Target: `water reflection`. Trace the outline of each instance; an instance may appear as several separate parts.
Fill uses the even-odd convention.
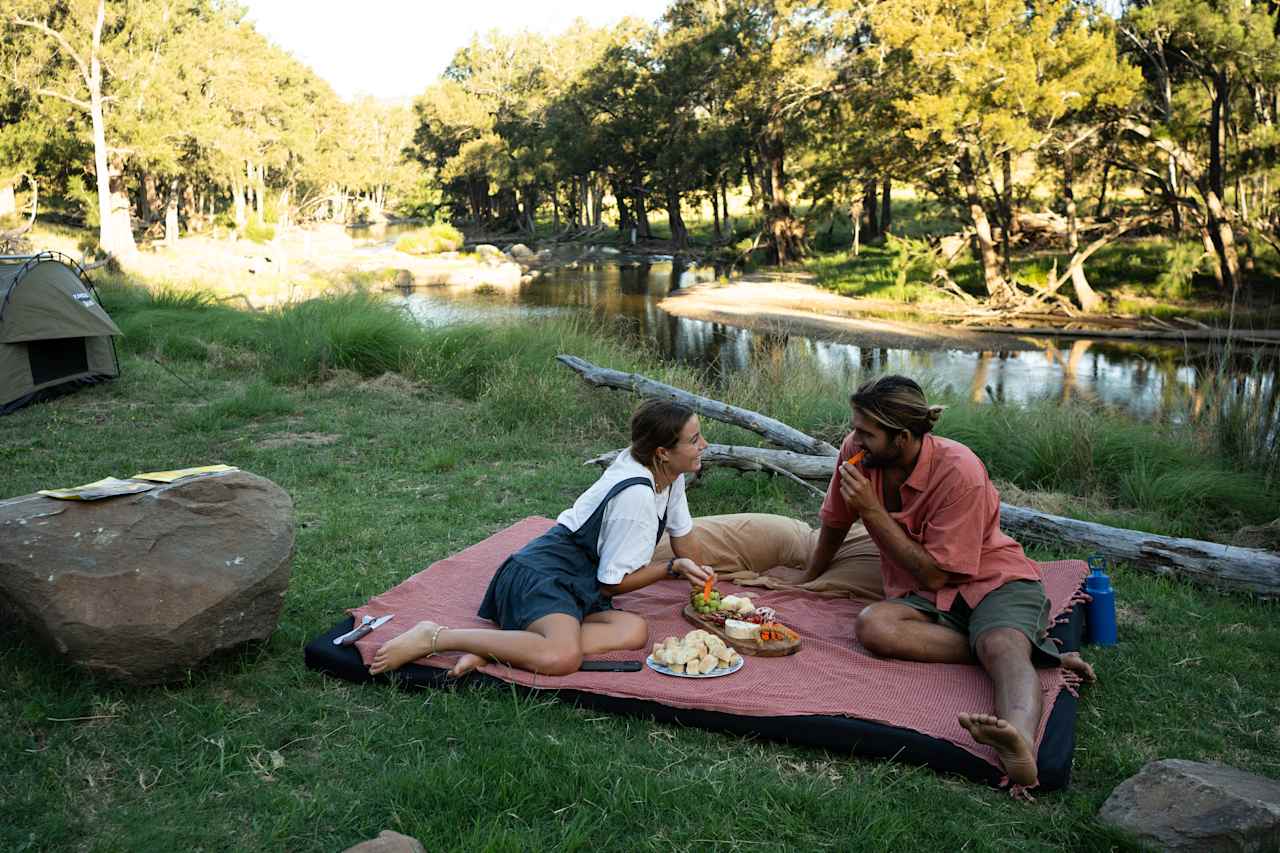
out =
[[[533,318],[585,311],[607,321],[606,326],[622,336],[645,342],[665,357],[704,370],[713,384],[729,383],[740,371],[770,369],[775,376],[781,359],[811,359],[829,376],[850,387],[867,374],[898,372],[925,378],[932,387],[977,402],[1022,403],[1046,399],[1064,401],[1083,400],[1123,409],[1137,416],[1193,420],[1226,407],[1245,412],[1258,441],[1275,441],[1280,415],[1276,349],[1239,350],[1229,359],[1213,347],[1138,344],[1107,340],[1024,338],[1025,350],[988,351],[885,349],[836,340],[822,340],[780,331],[754,331],[718,323],[674,317],[656,307],[672,291],[715,276],[711,269],[691,267],[672,259],[626,258],[604,262],[588,259],[517,288],[480,292],[467,288],[428,287],[408,291],[404,300],[424,322],[447,323],[505,318]]]

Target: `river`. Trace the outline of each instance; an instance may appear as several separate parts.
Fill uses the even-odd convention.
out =
[[[421,321],[432,325],[586,313],[609,322],[601,324],[619,336],[646,340],[664,358],[706,370],[715,384],[732,382],[734,375],[778,354],[782,347],[815,360],[826,373],[851,388],[861,376],[893,371],[926,379],[932,388],[975,401],[1024,403],[1040,400],[1087,400],[1118,408],[1138,417],[1181,420],[1227,398],[1247,407],[1260,439],[1273,442],[1280,428],[1280,359],[1275,348],[1236,348],[1229,359],[1219,346],[1133,343],[1111,339],[1029,338],[1039,348],[981,352],[943,349],[890,349],[791,334],[762,333],[725,324],[675,317],[657,306],[672,291],[715,276],[709,267],[691,267],[669,257],[583,259],[549,271],[534,281],[515,288],[479,288],[421,287],[401,292],[406,305]],[[381,242],[395,235],[369,235]]]

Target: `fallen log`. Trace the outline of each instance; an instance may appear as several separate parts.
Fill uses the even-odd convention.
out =
[[[781,422],[758,413],[687,392],[640,375],[599,367],[573,355],[557,355],[557,360],[579,373],[589,384],[632,391],[643,396],[672,400],[687,406],[702,415],[756,432],[778,446],[801,453],[828,456],[837,456],[837,449],[825,442],[807,435]]]
[[[1263,598],[1280,599],[1280,553],[1185,538],[1163,536],[1072,519],[1001,502],[1001,528],[1021,542],[1087,553],[1100,553],[1112,559],[1155,574],[1170,575],[1219,590],[1250,593]],[[797,480],[825,484],[831,480],[837,452],[814,454],[747,446],[711,444],[703,453],[703,463],[746,471],[770,471]],[[670,392],[700,401],[698,411],[720,421],[718,405],[737,414],[725,422],[741,425],[744,413],[748,423],[771,420],[750,411],[727,406],[633,374],[619,374],[637,380],[636,386],[624,386],[646,395],[677,400]],[[622,450],[613,450],[585,462],[607,467]],[[568,359],[590,366],[586,362],[571,356],[558,357],[568,365]],[[783,424],[790,432],[810,438]]]
[[[1272,552],[1184,538],[1163,536],[1137,531],[1117,528],[1039,512],[1001,503],[1001,529],[1023,542],[1058,547],[1065,545],[1103,554],[1111,558],[1157,574],[1172,575],[1224,590],[1252,593],[1265,598],[1280,598],[1280,555]]]
[[[1022,335],[1043,335],[1065,337],[1104,338],[1183,341],[1214,341],[1232,339],[1271,344],[1280,344],[1280,330],[1207,329],[1165,330],[1133,329],[1127,330],[1069,329],[1046,327],[1021,328],[1017,327],[972,325],[967,328],[983,332]]]

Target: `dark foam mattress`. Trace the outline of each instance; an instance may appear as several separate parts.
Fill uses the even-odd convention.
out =
[[[962,775],[971,780],[999,786],[1004,773],[985,761],[950,742],[909,729],[851,717],[818,715],[770,717],[748,716],[698,709],[675,708],[652,701],[621,698],[578,690],[564,689],[553,691],[560,700],[594,710],[832,750],[868,757],[887,758]],[[333,639],[352,629],[354,620],[349,617],[307,643],[304,654],[307,668],[356,683],[386,683],[408,688],[446,688],[462,683],[510,684],[482,673],[472,673],[460,681],[447,677],[445,669],[409,663],[391,675],[370,676],[354,646],[334,646]],[[1040,791],[1064,789],[1069,783],[1075,743],[1075,727],[1078,699],[1065,689],[1055,700],[1038,753]],[[1058,639],[1063,651],[1078,651],[1083,631],[1083,605],[1073,607],[1069,619],[1056,625],[1050,635]]]

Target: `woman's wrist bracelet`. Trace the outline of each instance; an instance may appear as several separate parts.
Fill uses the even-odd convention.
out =
[[[666,573],[669,577],[676,578],[682,577],[679,573],[674,570],[674,566],[676,559],[673,557],[668,563],[666,569]]]

